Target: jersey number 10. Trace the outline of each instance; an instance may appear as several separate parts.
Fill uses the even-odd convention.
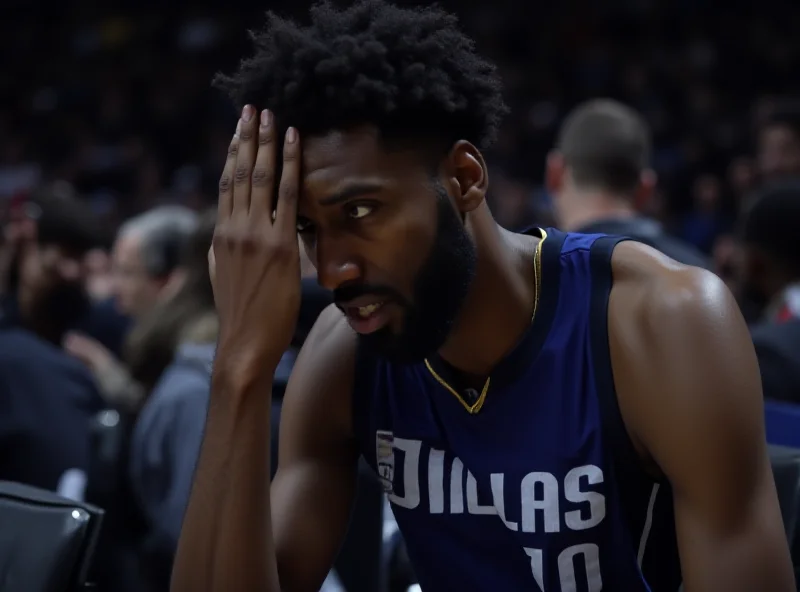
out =
[[[559,576],[560,586],[558,590],[546,589],[544,584],[543,553],[542,549],[524,548],[525,553],[530,557],[533,576],[541,592],[576,592],[578,589],[576,569],[576,563],[583,563],[585,570],[585,578],[586,584],[585,589],[589,592],[602,592],[602,580],[600,570],[599,549],[596,544],[587,543],[570,546],[559,553],[557,560],[557,567]],[[577,557],[582,554],[582,561]]]

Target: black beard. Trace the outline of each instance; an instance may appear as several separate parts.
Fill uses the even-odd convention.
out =
[[[437,352],[443,345],[451,331],[465,300],[475,276],[477,267],[477,255],[475,247],[461,220],[451,205],[448,196],[443,187],[437,184],[437,231],[434,243],[413,284],[413,297],[410,302],[392,289],[386,287],[348,286],[334,292],[335,302],[346,301],[365,294],[386,295],[404,309],[402,330],[397,333],[387,326],[371,334],[358,336],[362,346],[369,351],[394,363],[409,364],[418,363]]]

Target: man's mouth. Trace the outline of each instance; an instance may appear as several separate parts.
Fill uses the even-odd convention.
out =
[[[363,297],[339,305],[345,314],[352,328],[357,332],[361,334],[367,334],[372,333],[384,327],[389,321],[388,309],[385,305],[389,302],[385,300],[378,300],[373,297]]]

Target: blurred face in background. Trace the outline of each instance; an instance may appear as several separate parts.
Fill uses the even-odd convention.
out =
[[[786,125],[774,124],[764,128],[759,135],[758,154],[758,160],[759,172],[764,180],[770,181],[787,176],[800,175],[800,138],[795,131]]]
[[[82,261],[83,254],[57,244],[41,244],[33,241],[26,244],[21,248],[17,264],[18,276],[18,294],[20,309],[24,323],[47,338],[58,340],[65,330],[73,326],[88,309],[89,301],[85,288]]]
[[[118,238],[114,246],[112,257],[113,294],[116,300],[117,306],[122,313],[135,317],[139,316],[151,309],[158,301],[165,283],[164,279],[152,277],[147,271],[142,255],[142,242],[140,237],[134,233]]]
[[[88,251],[83,259],[84,270],[87,292],[92,299],[97,301],[104,300],[112,295],[113,291],[113,282],[111,272],[111,262],[109,254],[103,249],[98,248]]]
[[[772,260],[775,259],[757,245],[744,243],[740,246],[736,261],[737,281],[737,294],[741,303],[760,317],[773,300],[781,293],[788,283],[785,276]]]

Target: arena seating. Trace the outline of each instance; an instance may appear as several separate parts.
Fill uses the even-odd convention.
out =
[[[775,446],[770,446],[770,458],[786,533],[789,544],[796,576],[800,582],[800,449]]]
[[[103,517],[103,511],[91,505],[74,501],[44,490],[10,482],[0,481],[0,557],[4,557],[0,577],[0,592],[81,592],[88,589],[86,578]]]

